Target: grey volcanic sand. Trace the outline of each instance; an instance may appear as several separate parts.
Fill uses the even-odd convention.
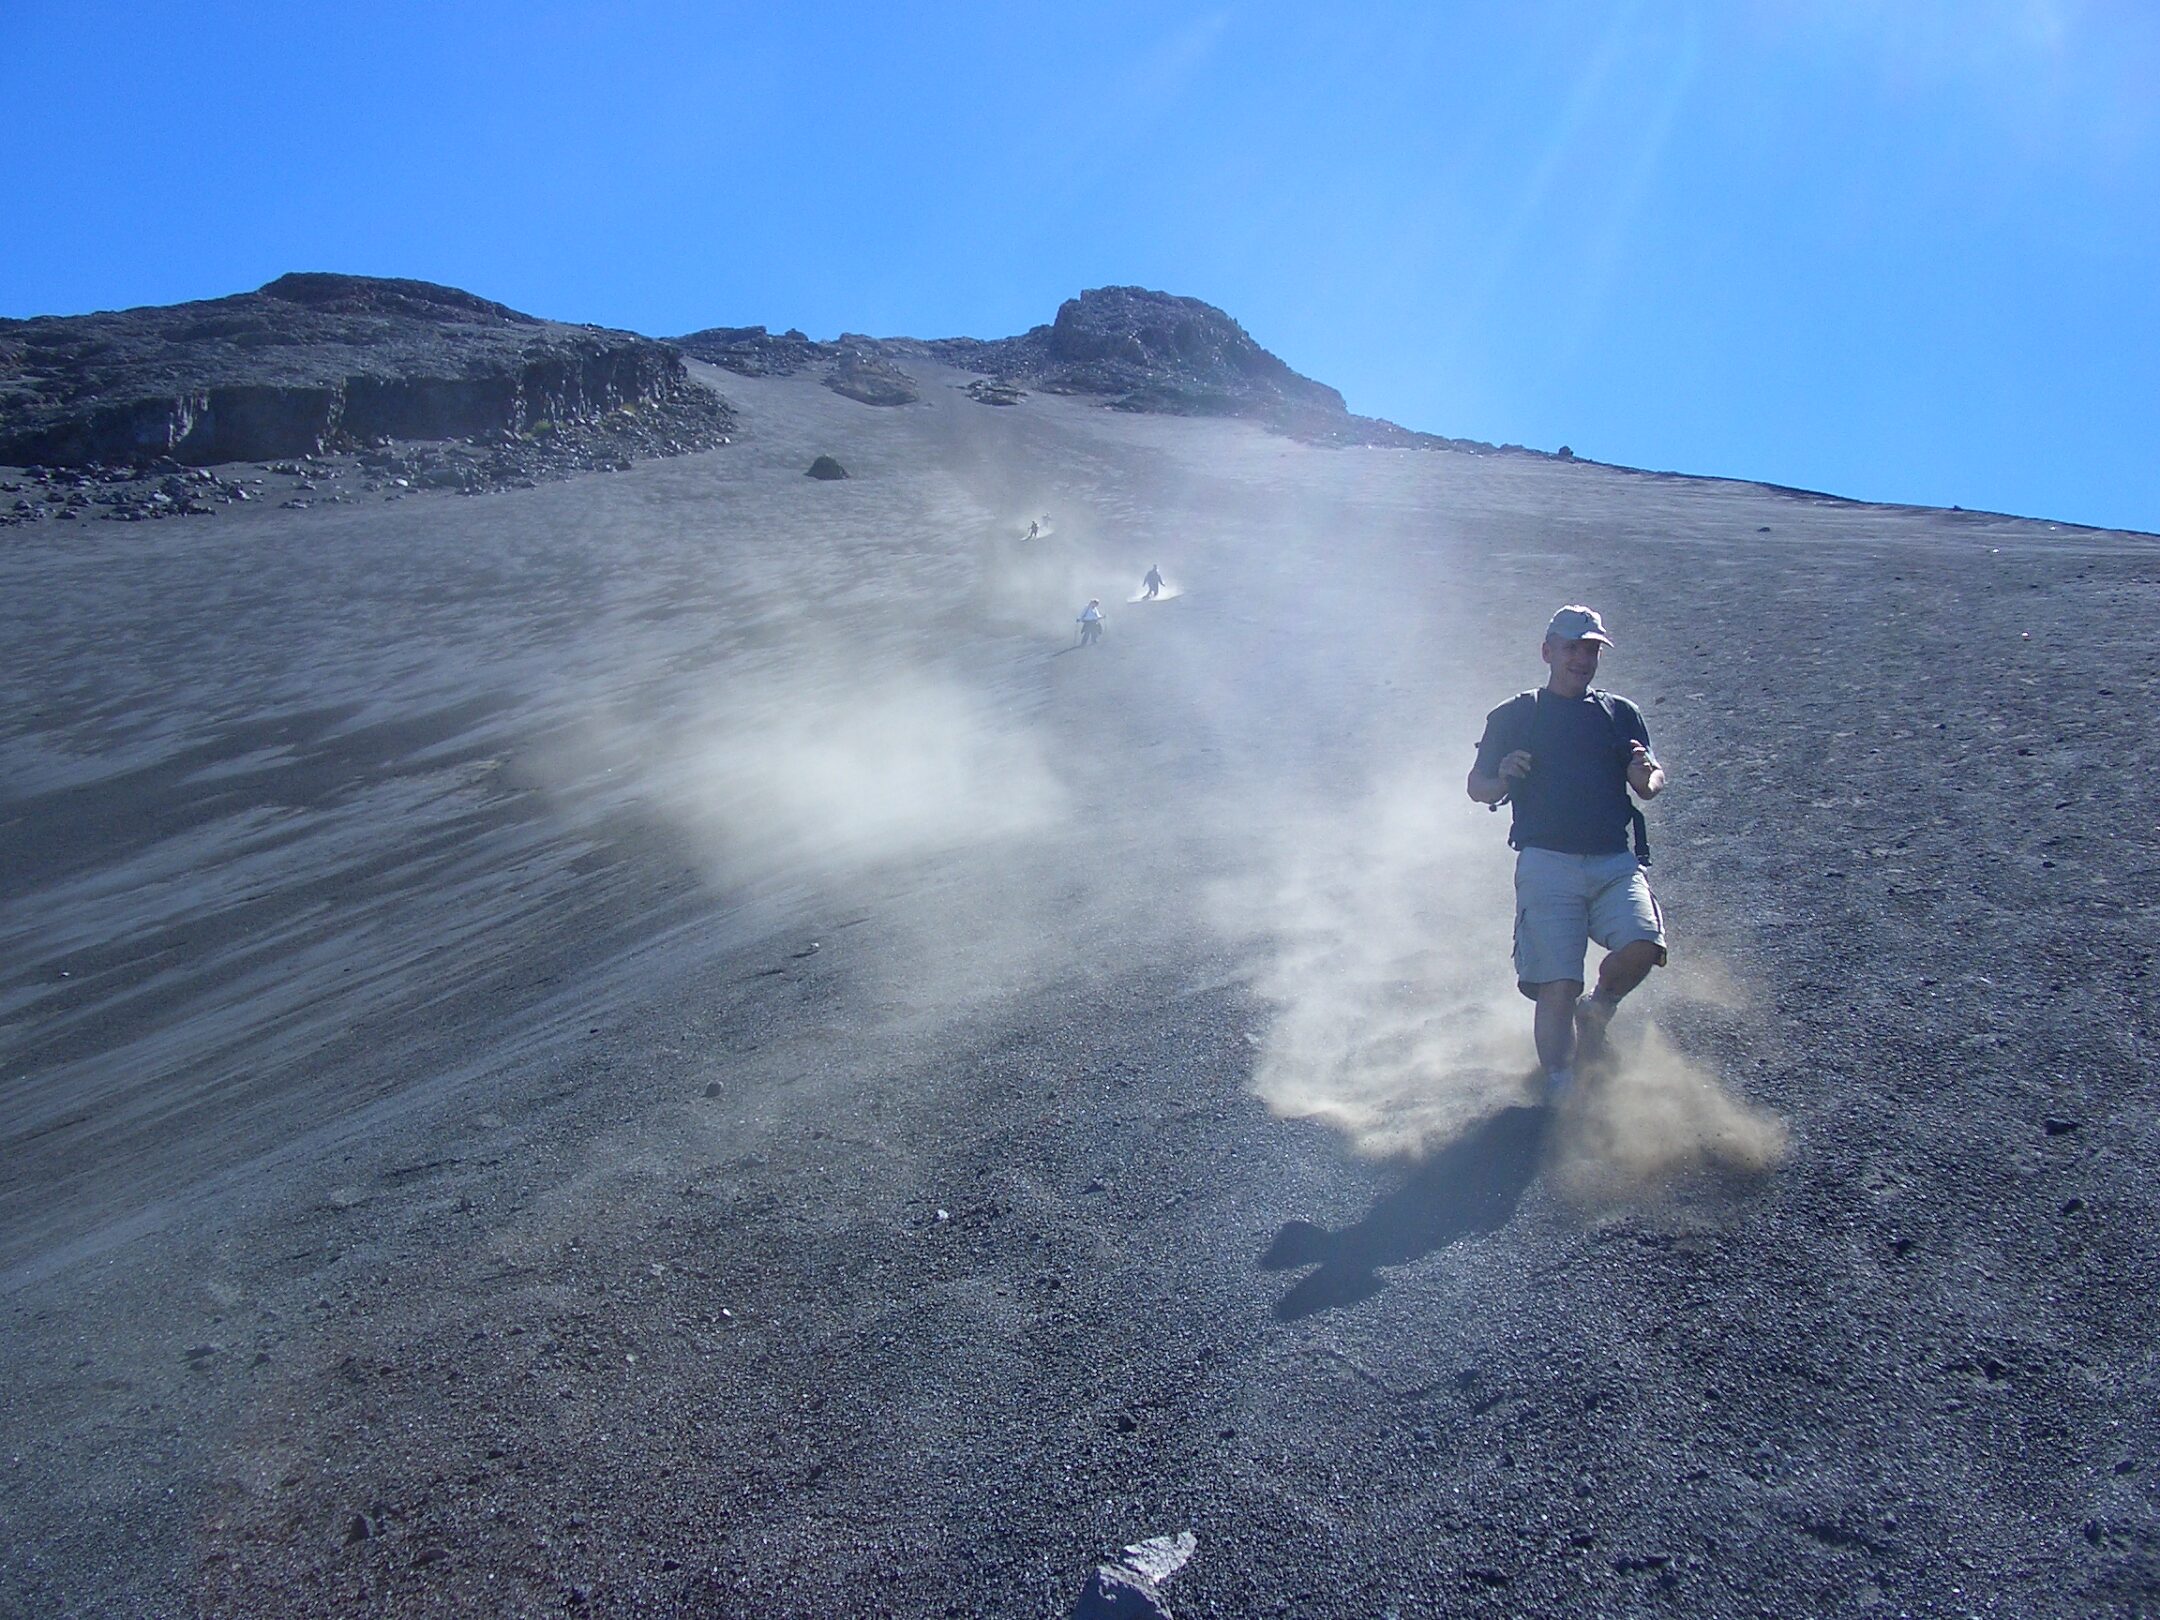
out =
[[[988,410],[923,366],[924,404],[876,411],[803,379],[716,379],[745,414],[733,448],[508,495],[17,532],[1,546],[0,1287],[6,1292],[0,1610],[12,1614],[1060,1614],[1124,1542],[1191,1529],[1199,1550],[1164,1593],[1180,1615],[2160,1613],[2153,956],[2156,541],[1517,458],[1304,447],[1234,423],[1123,416],[1047,396]],[[1539,679],[1535,638],[1560,600],[1597,602],[1618,630],[1604,682],[1642,701],[1676,784],[1651,814],[1676,959],[1622,1015],[1617,1066],[1567,1115],[1530,1110],[1528,1009],[1509,984],[1504,827],[1460,794],[1484,709]],[[1087,596],[1111,604],[1102,647],[1069,645]],[[1151,561],[1182,594],[1127,605]],[[850,481],[800,476],[825,451]]]

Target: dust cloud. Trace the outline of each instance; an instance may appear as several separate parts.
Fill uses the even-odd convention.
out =
[[[1538,623],[1565,591],[1534,582],[1537,604],[1470,599],[1418,511],[1346,529],[1333,502],[1260,487],[1213,507],[1191,490],[1086,502],[1028,491],[968,492],[912,545],[863,544],[843,577],[730,605],[756,614],[724,652],[643,688],[636,720],[602,716],[593,757],[619,761],[630,794],[677,833],[715,888],[814,890],[854,911],[901,887],[930,902],[891,906],[890,998],[945,1012],[1082,973],[1147,971],[1151,954],[1226,942],[1268,1015],[1252,1031],[1251,1087],[1277,1116],[1325,1121],[1363,1155],[1406,1160],[1435,1152],[1504,1108],[1542,1100],[1530,1015],[1509,967],[1514,904],[1504,821],[1467,802],[1462,781],[1496,673],[1528,661],[1498,627]],[[1704,1168],[1754,1172],[1778,1161],[1784,1128],[1733,1098],[1653,1024],[1671,975],[1657,974],[1616,1025],[1617,1066],[1552,1133],[1556,1181],[1586,1202],[1630,1196]],[[1112,658],[1046,673],[1081,601],[1123,595],[1157,553],[1131,519],[1161,510],[1185,542],[1177,584],[1196,591]],[[1207,874],[1191,892],[1143,876],[1179,870]],[[1695,991],[1725,980],[1693,964]]]
[[[1705,1176],[1749,1177],[1772,1170],[1784,1157],[1790,1135],[1783,1121],[1726,1093],[1711,1073],[1680,1051],[1651,1016],[1644,1019],[1631,1041],[1617,1031],[1611,1062],[1586,1074],[1580,1095],[1562,1110],[1552,1149],[1552,1172],[1557,1188],[1575,1204],[1593,1209],[1639,1202],[1681,1182]]]
[[[1369,521],[1351,528],[1279,495],[1247,512],[1277,537],[1244,583],[1255,618],[1297,628],[1220,699],[1265,707],[1261,740],[1289,740],[1226,818],[1241,849],[1229,876],[1212,887],[1207,914],[1236,953],[1269,1015],[1252,1032],[1254,1090],[1276,1115],[1325,1122],[1363,1156],[1401,1161],[1428,1157],[1505,1108],[1544,1101],[1528,1002],[1512,973],[1513,857],[1505,843],[1509,814],[1475,806],[1463,789],[1486,712],[1513,687],[1542,679],[1536,643],[1552,604],[1581,596],[1581,582],[1537,566],[1503,577],[1482,542],[1411,505],[1392,519],[1371,491],[1350,491]],[[1784,1151],[1783,1125],[1740,1101],[1656,1026],[1661,1007],[1699,1004],[1744,1029],[1752,999],[1730,974],[1698,955],[1681,917],[1672,944],[1684,968],[1656,972],[1616,1019],[1610,1073],[1585,1077],[1583,1105],[1561,1114],[1549,1139],[1556,1183],[1581,1200],[1647,1196],[1695,1171],[1759,1172]],[[1632,671],[1616,663],[1614,683],[1627,690]]]
[[[790,954],[840,926],[872,925],[820,964],[845,975],[855,1005],[936,1017],[955,1016],[1058,974],[1084,918],[1104,918],[1099,937],[1115,937],[1117,898],[1071,894],[1099,864],[1070,854],[1090,828],[1069,747],[1046,703],[1046,659],[1071,644],[1074,614],[1105,576],[1088,513],[1069,503],[1047,524],[1041,499],[990,504],[958,480],[935,474],[925,495],[897,501],[807,544],[803,518],[788,506],[726,550],[692,550],[679,595],[691,610],[663,617],[636,601],[610,617],[604,658],[586,680],[565,682],[560,703],[577,718],[537,769],[564,820],[606,848],[665,848],[714,901],[708,938],[788,941]]]
[[[1279,817],[1250,873],[1218,886],[1215,919],[1246,950],[1253,987],[1274,1009],[1268,1026],[1255,1034],[1254,1089],[1276,1115],[1325,1121],[1367,1157],[1411,1160],[1429,1155],[1502,1108],[1543,1100],[1531,1036],[1532,1007],[1513,984],[1511,863],[1495,823],[1463,797],[1461,760],[1432,758],[1366,788],[1347,804]],[[1779,1163],[1788,1139],[1782,1121],[1731,1096],[1712,1073],[1680,1051],[1657,1023],[1656,1008],[1669,991],[1659,974],[1632,998],[1616,1023],[1610,1057],[1583,1074],[1578,1096],[1559,1115],[1550,1150],[1555,1186],[1584,1208],[1643,1201],[1693,1175],[1758,1175]],[[1707,1005],[1736,1006],[1744,996],[1715,963],[1687,974],[1685,993]]]
[[[1105,594],[1105,580],[1119,577],[1123,570],[1112,566],[1102,552],[1096,525],[1085,512],[1069,508],[1057,522],[1039,516],[1039,534],[1032,540],[1025,538],[1028,520],[1002,519],[977,545],[969,586],[971,600],[986,625],[1011,633],[1036,634],[1068,624],[1082,603]]]
[[[1038,739],[1004,722],[981,695],[931,671],[898,669],[826,683],[798,678],[745,682],[672,737],[676,754],[659,775],[672,814],[692,832],[722,882],[775,870],[835,878],[956,848],[991,848],[1046,831],[1060,819],[1066,795]]]
[[[779,938],[797,950],[839,925],[869,922],[883,949],[845,953],[850,982],[873,1004],[955,1015],[1054,970],[1061,943],[1040,902],[1044,869],[1076,824],[1074,793],[1038,720],[977,667],[841,640],[812,629],[771,641],[756,661],[739,657],[707,678],[633,711],[610,707],[587,715],[578,788],[588,818],[603,791],[619,811],[658,833],[719,905],[712,924],[737,939]]]
[[[1534,1075],[1526,1060],[1527,1013],[1506,968],[1512,907],[1504,862],[1493,858],[1485,818],[1465,815],[1459,769],[1431,758],[1366,788],[1353,803],[1276,815],[1249,873],[1219,886],[1214,909],[1218,922],[1247,952],[1253,988],[1274,1007],[1273,1021],[1259,1037],[1254,1089],[1279,1116],[1323,1119],[1343,1131],[1361,1154],[1411,1158],[1433,1150],[1501,1107],[1527,1100]]]

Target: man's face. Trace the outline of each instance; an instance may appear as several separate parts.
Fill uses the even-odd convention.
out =
[[[1554,638],[1543,643],[1542,655],[1552,672],[1549,687],[1561,696],[1580,696],[1586,692],[1595,676],[1604,642],[1582,639],[1565,640]]]

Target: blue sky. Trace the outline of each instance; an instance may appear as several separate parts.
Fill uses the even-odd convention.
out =
[[[2139,0],[1777,0],[1419,5],[951,4],[920,16],[895,5],[588,4],[168,5],[12,0],[0,7],[0,81],[11,135],[0,315],[64,313],[221,295],[299,268],[413,276],[453,284],[539,314],[668,335],[716,323],[927,336],[1024,331],[1084,286],[1131,282],[1208,299],[1300,370],[1342,389],[1353,409],[1424,429],[1661,468],[2160,531],[2160,8]]]

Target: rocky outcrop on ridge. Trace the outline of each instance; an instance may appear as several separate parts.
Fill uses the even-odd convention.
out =
[[[772,334],[763,326],[712,326],[668,340],[680,351],[743,376],[788,376],[825,366],[825,387],[868,404],[906,404],[919,397],[902,361],[927,361],[978,373],[967,394],[976,404],[1019,405],[1028,390],[1095,397],[1113,408],[1187,417],[1246,417],[1315,443],[1493,450],[1472,438],[1443,438],[1350,413],[1336,389],[1295,372],[1213,304],[1140,287],[1094,287],[1057,307],[1056,320],[1015,337],[918,339],[845,333],[825,344],[794,329]]]
[[[1197,299],[1129,287],[1092,289],[1062,304],[1053,322],[1017,337],[985,342],[961,339],[928,346],[958,363],[1005,381],[1025,380],[1042,391],[1104,396],[1122,408],[1180,414],[1278,416],[1347,414],[1339,392],[1302,376],[1257,343],[1226,313]]]
[[[1114,408],[1144,412],[1253,418],[1298,437],[1328,442],[1486,449],[1490,446],[1411,432],[1392,423],[1351,414],[1337,390],[1303,376],[1259,344],[1227,313],[1200,300],[1130,286],[1091,289],[1062,304],[1051,324],[1002,340],[946,339],[920,345],[926,353],[948,364],[980,372],[996,386],[1100,397]],[[990,403],[1012,403],[1007,397],[977,395]]]
[[[826,367],[823,384],[842,395],[874,406],[897,406],[916,402],[920,396],[914,380],[893,358],[895,351],[922,347],[905,340],[882,341],[849,332],[832,343],[816,342],[794,328],[777,336],[759,326],[711,328],[668,340],[686,354],[748,377],[789,376],[819,364]]]
[[[255,292],[199,302],[79,316],[0,321],[0,464],[82,467],[158,460],[200,465],[351,450],[388,441],[552,437],[549,453],[519,477],[563,461],[571,471],[638,453],[661,454],[716,444],[732,424],[727,404],[690,377],[673,348],[630,333],[544,321],[465,292],[420,281],[302,272],[281,277]]]
[[[748,377],[785,376],[823,365],[827,387],[871,404],[899,404],[917,396],[900,362],[921,360],[978,373],[965,392],[978,403],[1007,407],[1022,402],[1028,390],[1096,398],[1112,408],[1143,413],[1244,417],[1314,442],[1493,451],[1491,444],[1413,432],[1390,422],[1352,414],[1337,390],[1302,375],[1260,345],[1227,313],[1198,299],[1127,286],[1090,289],[1063,303],[1052,322],[1008,338],[874,339],[851,333],[827,344],[794,329],[775,335],[762,325],[710,328],[668,340],[685,353]]]
[[[746,377],[790,376],[811,365],[836,359],[840,346],[816,342],[794,328],[775,336],[763,325],[708,328],[668,340],[672,346],[686,354]]]
[[[920,397],[912,377],[893,362],[876,353],[856,348],[844,349],[823,380],[825,386],[840,394],[866,404],[889,407],[913,403]]]

